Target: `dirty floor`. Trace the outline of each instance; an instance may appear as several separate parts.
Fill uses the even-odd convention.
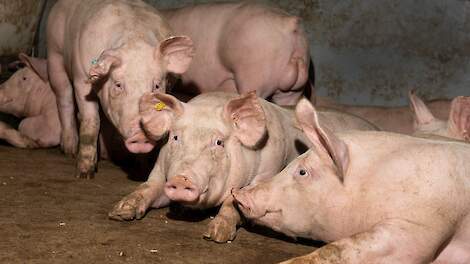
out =
[[[26,150],[0,145],[0,263],[202,263],[273,263],[310,252],[314,249],[310,242],[295,243],[289,239],[260,228],[240,229],[237,238],[230,244],[221,244],[205,241],[202,237],[209,219],[210,213],[189,213],[184,210],[155,209],[149,212],[143,220],[127,222],[112,221],[107,218],[107,213],[117,201],[134,189],[139,183],[128,179],[127,174],[108,161],[99,162],[99,170],[94,180],[82,180],[74,178],[74,160],[61,154],[58,149]]]

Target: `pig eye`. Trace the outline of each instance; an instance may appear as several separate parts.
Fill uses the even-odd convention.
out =
[[[27,77],[26,77],[21,78],[25,81],[26,79],[27,81]]]
[[[224,142],[222,140],[218,139],[215,141],[215,143],[218,147],[219,146],[223,147],[224,146]]]
[[[178,136],[176,135],[174,135],[173,138],[174,141],[177,141],[178,140]]]
[[[304,176],[308,175],[308,173],[305,169],[301,168],[303,169],[299,169],[298,173],[300,176]]]
[[[160,88],[159,84],[155,84],[153,88],[153,92],[154,92],[160,89]]]

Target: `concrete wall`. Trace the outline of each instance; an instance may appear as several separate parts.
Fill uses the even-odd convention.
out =
[[[316,80],[317,94],[331,96],[344,103],[359,104],[394,105],[406,104],[406,96],[408,89],[415,88],[427,99],[442,97],[453,97],[459,95],[470,95],[470,1],[466,0],[271,0],[265,1],[282,7],[294,14],[302,17],[309,37],[316,70]],[[175,7],[193,3],[212,2],[199,0],[145,0],[158,8]]]
[[[9,56],[18,54],[20,52],[31,52],[34,37],[37,30],[37,25],[39,21],[41,11],[43,6],[44,0],[0,0],[0,56]]]

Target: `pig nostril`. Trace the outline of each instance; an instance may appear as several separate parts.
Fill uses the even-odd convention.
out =
[[[185,190],[192,191],[192,188],[188,187],[185,187]]]

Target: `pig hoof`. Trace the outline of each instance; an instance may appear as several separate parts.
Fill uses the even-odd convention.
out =
[[[217,216],[209,223],[208,231],[204,234],[204,238],[208,240],[211,240],[218,243],[224,243],[228,241],[230,241],[234,239],[236,235],[236,224],[234,224],[229,221],[225,217]]]
[[[135,219],[141,219],[145,215],[146,209],[145,203],[142,194],[132,193],[124,198],[114,206],[113,210],[107,215],[111,219],[121,221],[127,221]]]
[[[90,170],[92,171],[84,171],[86,172],[78,171],[76,174],[76,178],[85,179],[93,179],[95,174],[94,170]]]

